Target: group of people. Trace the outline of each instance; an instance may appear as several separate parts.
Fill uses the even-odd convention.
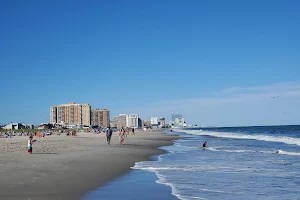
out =
[[[125,137],[126,139],[129,134],[130,130],[128,129],[127,128],[127,132],[124,128],[123,126],[119,132],[119,145],[124,145]],[[113,131],[110,126],[107,130],[106,136],[107,138],[107,142],[110,146],[111,139],[113,132]],[[132,130],[131,129],[133,136],[134,134],[135,129],[133,127]]]

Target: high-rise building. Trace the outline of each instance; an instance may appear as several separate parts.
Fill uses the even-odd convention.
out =
[[[54,124],[55,123],[60,123],[79,124],[85,126],[90,126],[91,122],[91,106],[88,104],[76,104],[73,102],[68,102],[68,104],[61,104],[57,106],[54,106],[50,107],[50,123]]]
[[[118,125],[117,127],[119,120],[119,116],[115,116],[111,118],[113,119],[110,120],[110,127],[114,128],[118,128]]]
[[[110,122],[111,127],[117,127],[118,131],[119,130],[123,127],[126,127],[127,126],[128,116],[127,114],[119,114],[121,115],[112,117],[111,121]]]
[[[142,119],[140,118],[138,118],[138,127],[142,127],[143,126]]]
[[[57,123],[57,107],[53,106],[51,106],[50,109],[50,124],[54,124]]]
[[[124,127],[128,126],[128,115],[126,114],[119,114],[119,121],[120,121],[122,126]]]
[[[156,117],[151,117],[151,125],[158,125],[158,118]]]
[[[137,114],[132,114],[128,115],[127,127],[132,128],[138,128],[139,126],[139,118]]]
[[[84,104],[80,105],[82,106],[82,125],[86,126],[90,126],[91,124],[91,106],[88,104]]]
[[[180,118],[184,117],[180,114],[177,114],[172,112],[171,118],[172,120],[170,121],[175,121],[176,118]]]
[[[110,121],[110,111],[107,109],[101,109],[100,112],[102,113],[101,124],[103,127],[109,127]]]
[[[165,126],[165,119],[166,118],[162,117],[160,119],[160,126]]]
[[[91,111],[91,125],[94,126],[100,126],[100,111],[97,107],[97,109]]]
[[[183,126],[185,123],[184,118],[176,118],[175,121],[175,125],[179,126]]]
[[[109,127],[110,123],[110,111],[107,109],[100,109],[96,108],[98,109],[92,110],[91,118],[92,120],[92,126],[107,127]]]

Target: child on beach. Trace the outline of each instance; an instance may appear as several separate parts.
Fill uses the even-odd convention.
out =
[[[37,140],[33,140],[33,136],[30,136],[28,142],[28,153],[32,154],[32,144]]]

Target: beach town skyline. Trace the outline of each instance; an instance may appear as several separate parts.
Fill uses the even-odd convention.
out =
[[[138,114],[119,114],[116,116],[110,116],[110,110],[106,108],[92,108],[91,104],[85,103],[83,104],[72,102],[71,101],[64,104],[59,104],[55,106],[50,106],[49,113],[49,121],[44,123],[36,124],[25,124],[21,122],[12,122],[5,124],[0,124],[0,128],[11,130],[25,129],[32,128],[41,128],[48,125],[52,125],[53,128],[81,128],[109,128],[107,127],[116,128],[119,130],[123,127],[132,128],[140,128],[149,127],[157,129],[158,128],[166,128],[174,126],[178,126],[185,127],[190,126],[185,121],[181,114],[172,112],[168,122],[165,117],[152,116],[151,119],[141,119]]]

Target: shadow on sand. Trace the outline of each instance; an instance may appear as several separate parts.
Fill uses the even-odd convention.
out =
[[[51,153],[43,152],[40,152],[36,153],[31,153],[34,154],[50,154],[57,155],[59,153]]]
[[[141,146],[145,146],[146,145],[136,144],[126,144],[126,143],[122,145],[117,144],[117,146],[121,146],[119,147],[126,146],[137,146],[137,147]]]

